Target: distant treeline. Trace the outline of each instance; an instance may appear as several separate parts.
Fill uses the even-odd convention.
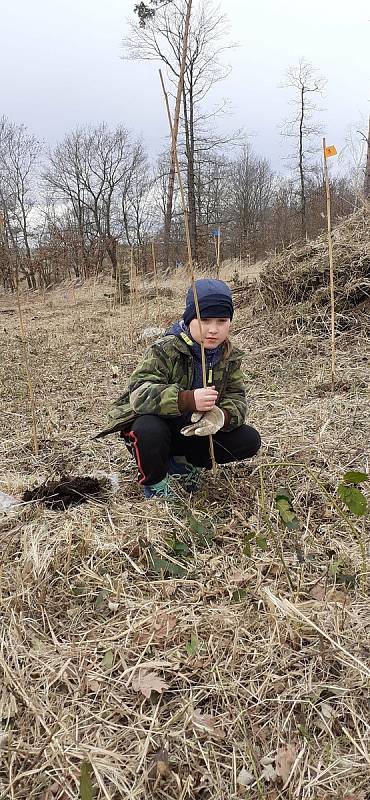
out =
[[[171,268],[187,259],[182,215],[175,189],[170,240],[164,257],[164,226],[169,171],[169,157],[161,156],[156,164],[150,163],[144,144],[123,127],[111,130],[104,124],[94,127],[80,128],[71,133],[52,151],[47,152],[25,127],[16,125],[3,118],[0,122],[0,279],[4,289],[14,290],[17,280],[30,288],[46,287],[72,277],[86,278],[106,270],[115,276],[122,261],[128,262],[133,247],[136,263],[149,273],[152,268],[150,243],[154,240],[158,269]],[[195,159],[193,187],[195,215],[193,220],[192,243],[194,260],[203,266],[215,264],[215,235],[221,230],[221,258],[238,257],[255,260],[273,249],[277,250],[302,237],[300,196],[294,175],[284,178],[275,173],[267,159],[256,154],[249,145],[239,145],[230,151],[221,147]],[[306,175],[306,222],[309,237],[313,237],[325,227],[325,197],[321,167],[317,166]],[[331,181],[333,220],[351,213],[359,201],[349,176]],[[185,178],[187,174],[185,154],[182,158]]]

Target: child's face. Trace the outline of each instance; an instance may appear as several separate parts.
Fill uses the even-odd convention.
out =
[[[202,334],[204,345],[205,348],[210,349],[215,348],[222,344],[226,339],[228,337],[231,323],[230,318],[210,318],[201,320]],[[195,317],[190,323],[189,328],[192,338],[199,344],[201,343],[201,339],[198,320]]]

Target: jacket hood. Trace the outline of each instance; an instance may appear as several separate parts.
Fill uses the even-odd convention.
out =
[[[191,338],[188,330],[183,320],[178,320],[172,324],[165,332],[165,336],[174,335],[180,337],[183,332],[190,338]]]

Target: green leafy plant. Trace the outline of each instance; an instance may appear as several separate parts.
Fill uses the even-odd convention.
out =
[[[185,644],[185,648],[188,655],[192,656],[197,652],[199,644],[198,639],[195,633],[191,633],[191,640]]]
[[[212,523],[208,518],[200,519],[193,516],[189,516],[188,523],[189,529],[193,536],[196,543],[199,547],[208,547],[212,542],[214,537]]]
[[[150,567],[155,573],[164,577],[184,577],[187,573],[187,569],[160,555],[153,546],[150,546],[147,552],[148,562]]]
[[[191,549],[186,542],[180,540],[175,536],[165,538],[166,544],[171,553],[172,553],[176,556],[184,558],[188,557],[191,553]]]
[[[348,471],[343,477],[342,481],[339,485],[337,491],[338,495],[342,501],[353,514],[357,516],[364,516],[368,509],[368,504],[363,492],[357,487],[361,484],[369,480],[368,474],[357,471]]]
[[[109,591],[107,589],[103,589],[101,590],[100,590],[96,598],[94,603],[96,610],[100,611],[101,610],[106,607],[107,601],[107,599],[109,595]]]
[[[259,535],[255,537],[255,542],[257,547],[263,552],[267,551],[268,544],[267,537],[260,535]]]
[[[234,603],[239,603],[243,601],[248,596],[248,592],[246,588],[236,588],[232,593],[231,598],[231,602]]]
[[[250,531],[244,535],[243,540],[243,552],[249,559],[252,555],[251,543],[254,542],[258,549],[264,552],[267,550],[268,544],[266,536],[260,535],[256,535],[256,532]]]
[[[103,668],[108,670],[112,668],[114,663],[114,652],[110,649],[105,652],[105,653],[102,659],[101,664]]]
[[[280,490],[275,497],[275,504],[282,522],[287,529],[292,530],[299,528],[300,524],[293,507],[291,495],[285,490]]]
[[[345,571],[345,566],[341,560],[332,560],[328,568],[328,573],[329,577],[333,578],[337,584],[343,584],[350,588],[355,588],[357,582],[357,578],[356,574],[351,574]]]

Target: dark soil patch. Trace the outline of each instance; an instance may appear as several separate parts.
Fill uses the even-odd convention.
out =
[[[88,477],[62,476],[59,480],[47,481],[39,486],[31,490],[26,490],[23,495],[22,500],[26,502],[33,501],[41,501],[52,510],[63,510],[72,505],[78,505],[86,502],[93,497],[97,498],[103,494],[105,486],[100,481],[95,478]]]
[[[325,382],[317,385],[314,389],[314,395],[318,397],[325,397],[326,395],[330,395],[333,391],[331,382]],[[344,380],[337,380],[334,384],[334,393],[345,393],[350,391],[351,387],[350,383]]]

